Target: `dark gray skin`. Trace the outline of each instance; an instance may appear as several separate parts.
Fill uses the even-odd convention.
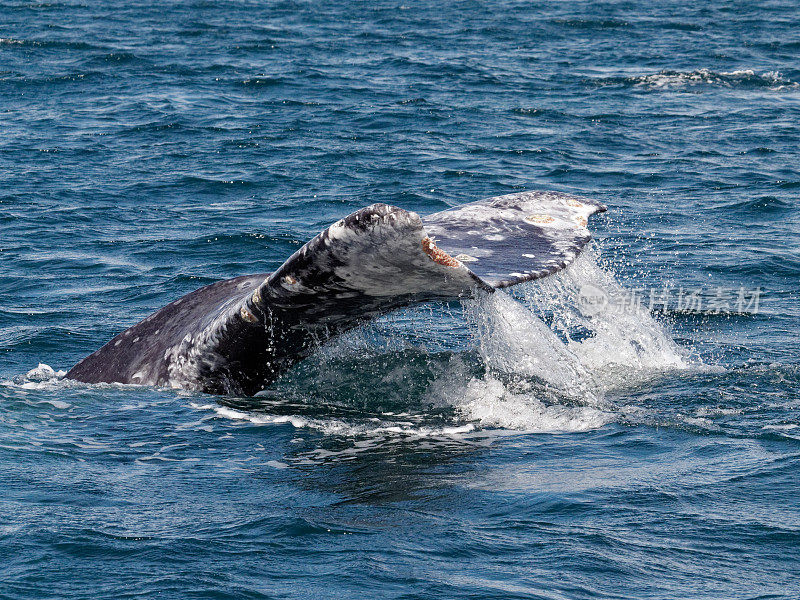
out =
[[[250,294],[267,278],[268,274],[249,275],[217,282],[194,291],[161,309],[143,321],[121,333],[100,349],[75,365],[67,374],[67,378],[90,383],[136,383],[140,382],[155,385],[166,385],[169,378],[168,361],[164,360],[165,353],[194,329],[200,327],[214,309],[237,295]],[[242,379],[235,390],[233,383],[240,381],[240,377],[232,376],[230,385],[225,384],[227,374],[222,369],[217,373],[209,372],[201,388],[211,393],[235,393],[252,394],[259,390]],[[248,345],[256,349],[267,347],[264,328],[259,329],[244,320],[232,324],[231,332],[237,331],[242,340],[251,338]],[[236,366],[235,346],[230,349],[228,367],[231,372],[238,370],[250,372],[246,365]],[[147,377],[133,375],[147,369]],[[253,377],[259,378],[254,370]]]
[[[428,301],[449,301],[544,276],[567,265],[590,239],[586,228],[572,223],[576,211],[586,215],[606,209],[596,202],[562,194],[535,192],[506,196],[431,215],[423,221],[417,214],[379,203],[355,212],[318,235],[289,258],[275,273],[244,276],[214,283],[187,294],[119,335],[74,366],[65,377],[88,383],[128,383],[185,388],[217,394],[254,395],[329,339],[397,308]],[[454,258],[431,241],[426,226],[438,236],[438,243],[461,252]],[[519,270],[507,273],[511,264]]]

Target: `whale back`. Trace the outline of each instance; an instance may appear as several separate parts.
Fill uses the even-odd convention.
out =
[[[76,364],[67,374],[66,378],[92,383],[107,383],[166,384],[167,366],[164,357],[167,351],[193,332],[204,328],[218,310],[233,299],[251,292],[267,279],[268,273],[238,277],[213,283],[200,288],[172,302],[116,336],[102,347]]]

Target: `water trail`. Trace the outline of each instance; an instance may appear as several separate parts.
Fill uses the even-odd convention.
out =
[[[246,422],[255,425],[289,424],[298,429],[303,428],[315,429],[329,435],[337,435],[347,437],[373,435],[416,437],[441,437],[454,436],[474,431],[475,427],[471,423],[449,425],[432,425],[424,422],[423,416],[409,413],[387,413],[383,418],[367,417],[360,419],[352,419],[317,417],[301,414],[276,414],[268,412],[256,412],[239,410],[217,404],[201,404],[191,403],[192,407],[201,410],[211,410],[218,416],[229,420]]]

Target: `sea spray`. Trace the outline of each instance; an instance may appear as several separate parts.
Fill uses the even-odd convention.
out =
[[[595,252],[587,252],[563,272],[518,288],[513,295],[500,290],[492,294],[483,294],[464,303],[464,314],[473,332],[473,339],[487,370],[483,378],[472,378],[461,393],[453,395],[455,405],[467,419],[479,421],[482,425],[535,431],[572,431],[596,428],[613,419],[614,406],[607,400],[607,393],[634,381],[668,370],[688,368],[691,364],[664,327],[641,305],[625,302],[629,296],[609,271],[601,267]]]
[[[515,300],[501,289],[491,294],[482,294],[476,298],[465,302],[465,316],[475,331],[475,342],[489,373],[504,373],[536,378],[548,383],[565,392],[575,391],[576,387],[586,392],[587,386],[592,387],[591,376],[573,353],[544,322],[525,306]]]
[[[595,377],[602,379],[606,368],[622,367],[630,374],[640,374],[667,369],[684,369],[690,366],[686,353],[676,344],[664,326],[653,318],[648,309],[637,302],[633,294],[625,290],[609,271],[600,266],[596,254],[590,251],[583,254],[571,266],[559,273],[521,288],[518,293],[522,302],[540,317],[549,321],[552,328],[566,342],[566,346]]]

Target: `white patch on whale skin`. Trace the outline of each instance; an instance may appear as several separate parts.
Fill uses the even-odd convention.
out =
[[[524,220],[529,223],[537,225],[552,226],[559,226],[555,218],[551,216],[543,214],[531,214],[526,216]],[[488,237],[485,239],[489,239]]]
[[[345,225],[344,219],[339,220],[327,229],[327,240],[330,244],[335,240],[344,240],[353,235],[353,231]]]
[[[249,322],[257,322],[257,318],[250,311],[246,304],[247,298],[234,298],[221,306],[217,315],[201,330],[194,333],[187,333],[180,342],[166,349],[163,358],[166,365],[166,377],[154,383],[177,389],[202,391],[204,373],[214,372],[225,365],[226,361],[216,350],[236,317],[241,318]],[[249,313],[253,321],[244,315]]]

